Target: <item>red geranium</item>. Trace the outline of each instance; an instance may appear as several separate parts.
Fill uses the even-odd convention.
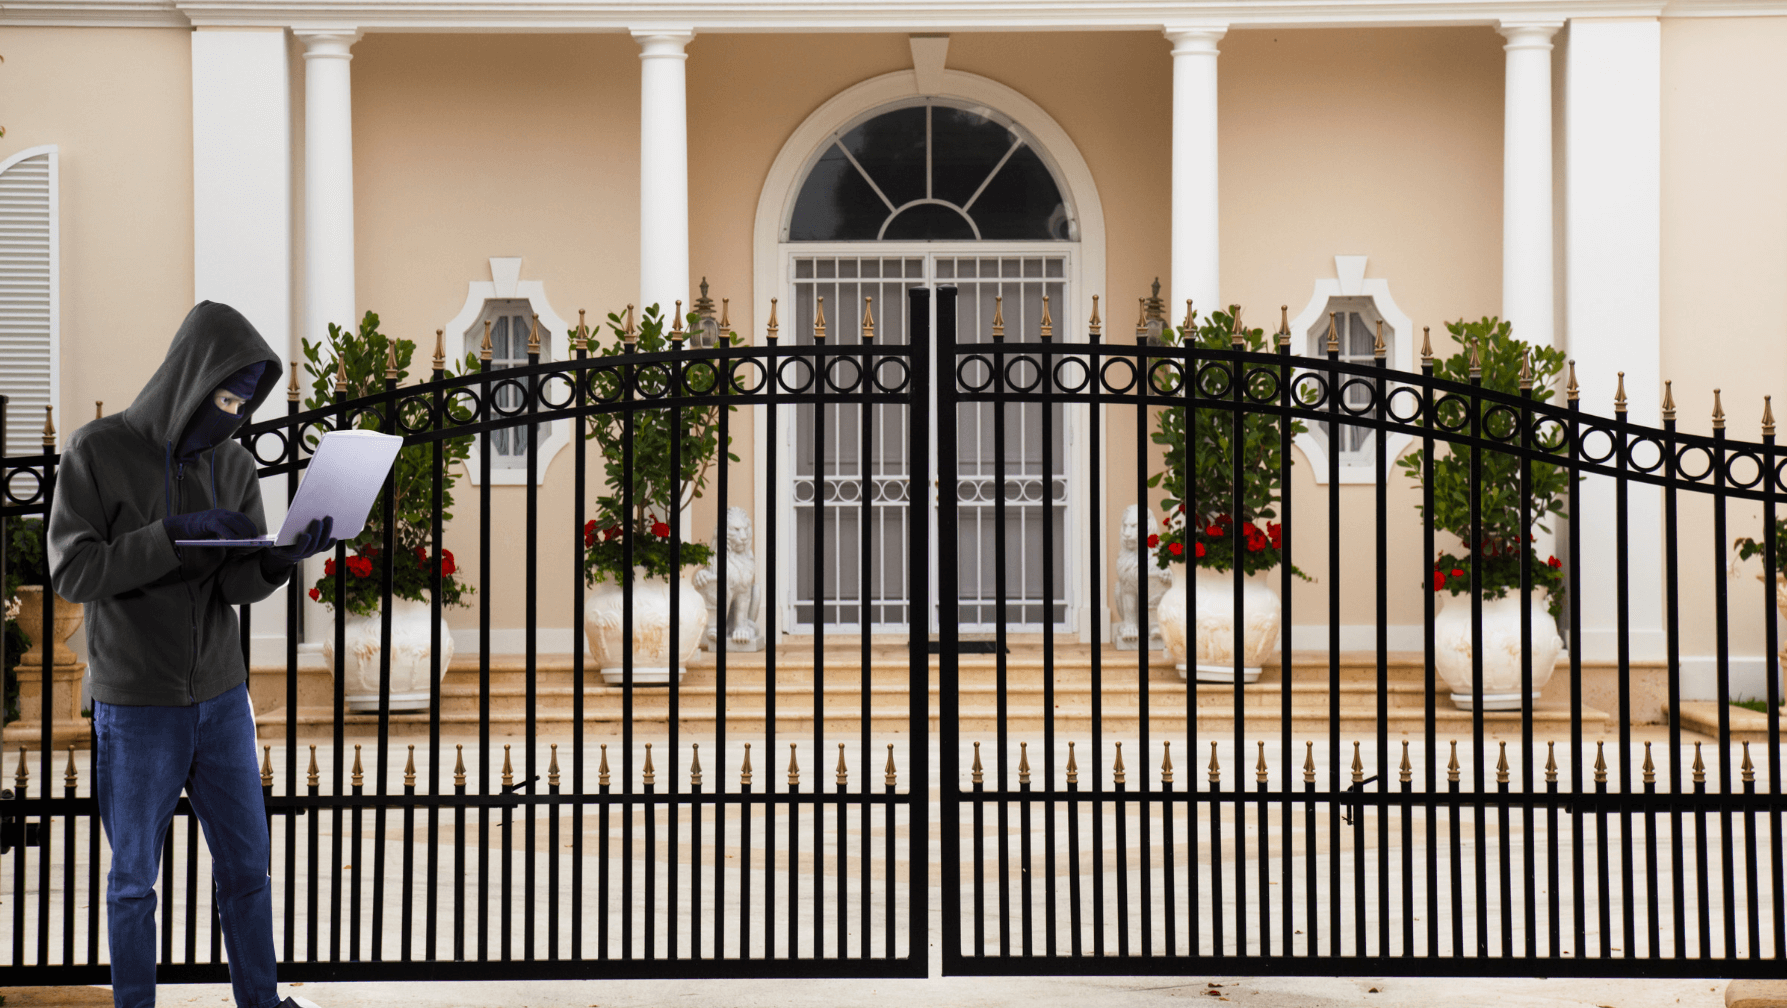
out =
[[[1175,542],[1169,545],[1169,551],[1175,556],[1183,554],[1183,544]],[[1201,555],[1203,545],[1199,544],[1199,551]]]
[[[336,566],[334,558],[329,558],[325,560],[324,569],[325,576],[333,576],[336,572]]]
[[[1205,547],[1203,543],[1195,543],[1195,556],[1202,557],[1205,555],[1206,551]],[[1176,555],[1180,550],[1176,548],[1174,551]]]
[[[1446,576],[1444,572],[1436,569],[1433,574],[1433,590],[1438,591],[1443,589],[1445,584]]]
[[[1159,543],[1159,536],[1156,534],[1152,534],[1148,537],[1147,546],[1152,549],[1157,547]]]
[[[651,531],[654,536],[661,538],[667,538],[670,534],[670,528],[665,522],[656,522],[651,527]]]
[[[1550,568],[1555,569],[1559,569],[1562,565],[1560,560],[1553,555],[1548,558],[1547,563]]]
[[[320,601],[322,595],[317,587],[310,588],[308,593],[310,598],[314,601]]]
[[[1465,572],[1461,569],[1454,568],[1451,572],[1451,577],[1465,577]]]
[[[349,572],[358,577],[366,577],[371,574],[373,565],[370,559],[364,556],[349,556],[346,562]]]
[[[612,541],[620,536],[623,530],[620,525],[613,525],[604,530],[604,541]]]
[[[1215,524],[1213,524],[1205,528],[1205,534],[1213,538],[1220,538],[1223,534],[1223,529]]]

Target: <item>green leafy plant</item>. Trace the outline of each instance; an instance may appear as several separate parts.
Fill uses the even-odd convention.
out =
[[[43,520],[34,518],[20,518],[5,521],[6,579],[0,586],[0,613],[3,617],[3,641],[0,645],[0,669],[4,670],[3,698],[0,702],[0,724],[10,723],[20,718],[19,687],[16,672],[22,656],[33,645],[30,636],[23,631],[16,619],[22,603],[18,596],[19,587],[28,584],[47,584],[48,579]]]
[[[594,585],[610,578],[620,581],[625,572],[627,530],[632,530],[632,562],[654,577],[675,577],[684,567],[709,563],[713,550],[706,544],[685,542],[673,549],[669,523],[675,503],[685,510],[704,493],[710,470],[720,451],[718,420],[720,405],[636,410],[631,413],[631,466],[627,464],[628,414],[616,412],[593,415],[586,424],[585,437],[596,442],[604,461],[607,492],[597,499],[598,514],[584,526],[586,584]],[[628,395],[644,400],[670,392],[672,368],[649,365],[629,369],[613,368],[592,372],[591,393],[604,401]],[[662,309],[654,304],[641,312],[632,353],[660,353],[672,348]],[[696,364],[682,370],[688,394],[725,396],[731,387],[730,378],[715,367]],[[606,319],[615,340],[596,349],[596,356],[618,358],[628,356],[627,338],[633,327],[629,309],[628,319],[611,312]],[[719,334],[725,346],[742,342],[733,331]],[[690,312],[685,320],[691,330],[700,324],[700,315]],[[727,459],[739,462],[727,443]],[[631,392],[622,384],[631,380]]]
[[[1787,571],[1787,518],[1777,519],[1774,527],[1775,573]],[[1765,553],[1765,544],[1751,537],[1742,537],[1735,540],[1734,545],[1738,550],[1740,559],[1746,560]]]
[[[1467,546],[1461,555],[1447,551],[1436,558],[1430,588],[1457,595],[1469,591],[1473,564],[1483,599],[1499,599],[1520,588],[1523,555],[1531,561],[1533,588],[1548,588],[1550,611],[1555,618],[1563,609],[1564,576],[1556,556],[1540,561],[1533,549],[1534,533],[1521,522],[1521,461],[1516,455],[1492,450],[1478,451],[1479,476],[1476,487],[1481,535],[1475,538],[1471,518],[1470,451],[1453,446],[1433,460],[1434,526],[1459,538]],[[1460,319],[1446,326],[1464,349],[1434,363],[1434,376],[1468,385],[1472,380],[1471,352],[1477,353],[1482,388],[1519,395],[1523,370],[1530,358],[1531,400],[1542,403],[1552,399],[1551,381],[1563,371],[1566,355],[1551,347],[1534,346],[1512,336],[1510,322],[1487,317],[1473,323]],[[1529,514],[1533,527],[1548,532],[1547,515],[1567,518],[1562,499],[1569,486],[1569,473],[1560,466],[1534,462],[1530,467]],[[1477,402],[1479,428],[1488,436],[1506,437],[1518,430],[1515,417],[1485,401]],[[1436,400],[1436,420],[1468,430],[1470,404],[1464,398]],[[1396,463],[1420,486],[1426,455],[1417,449]],[[1542,429],[1535,434],[1535,447],[1554,451],[1563,445],[1564,431]]]
[[[383,556],[384,518],[382,504],[374,507],[361,533],[349,541],[346,570],[338,573],[333,557],[325,561],[323,574],[308,591],[311,598],[332,606],[337,576],[343,577],[347,612],[363,616],[378,612],[385,567],[390,566],[394,597],[424,602],[437,566],[441,575],[441,605],[465,605],[471,587],[460,578],[450,550],[431,555],[433,513],[438,505],[443,522],[451,520],[452,488],[457,478],[451,467],[469,457],[472,436],[442,440],[442,493],[438,504],[433,495],[433,449],[427,445],[405,446],[393,467],[395,510],[393,557]],[[415,348],[415,341],[391,338],[378,331],[379,316],[368,310],[354,333],[331,323],[327,342],[304,340],[305,369],[312,379],[312,394],[303,401],[307,411],[336,403],[336,378],[345,375],[345,396],[349,401],[384,391],[387,360],[394,354],[399,384],[407,379]],[[349,418],[353,427],[380,430],[382,419],[376,411]],[[406,418],[413,427],[425,423],[428,417],[416,403],[417,415]],[[457,420],[470,419],[465,406],[450,405]],[[468,372],[477,369],[477,358],[468,354],[462,366]],[[311,435],[307,446],[314,450],[317,438]],[[458,373],[448,366],[446,376]]]
[[[1205,408],[1190,408],[1190,428],[1186,406],[1161,410],[1159,427],[1151,441],[1164,447],[1164,470],[1151,476],[1147,485],[1165,489],[1163,532],[1147,539],[1160,567],[1186,562],[1188,551],[1195,565],[1219,572],[1233,571],[1236,561],[1233,512],[1236,502],[1233,468],[1236,452],[1231,411]],[[1280,422],[1266,414],[1244,413],[1239,451],[1242,473],[1239,498],[1242,544],[1239,562],[1247,575],[1275,568],[1283,559],[1278,514],[1282,457]],[[1193,329],[1163,329],[1163,340],[1169,345],[1186,345],[1211,350],[1232,350],[1238,306],[1227,312],[1211,312]],[[1224,396],[1227,377],[1208,370],[1199,379],[1201,396]],[[1239,330],[1248,351],[1264,352],[1268,343],[1263,329]],[[1249,368],[1253,381],[1263,384],[1255,391],[1268,392],[1272,379],[1261,369]],[[1155,379],[1166,391],[1176,387],[1164,372]],[[1293,436],[1307,430],[1301,422],[1292,421]],[[1277,381],[1288,380],[1288,369],[1279,370]]]

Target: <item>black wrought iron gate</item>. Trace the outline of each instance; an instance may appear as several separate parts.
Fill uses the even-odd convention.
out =
[[[442,502],[445,462],[466,437],[477,446],[476,652],[442,668],[444,510],[432,506],[423,542],[402,541],[389,485],[373,551],[339,551],[323,585],[335,594],[332,666],[314,669],[299,652],[301,603],[294,589],[286,612],[282,707],[261,712],[282,979],[837,976],[924,976],[930,971],[928,885],[939,882],[943,973],[1313,973],[1775,975],[1787,959],[1775,584],[1746,599],[1726,587],[1731,538],[1760,524],[1764,571],[1778,570],[1776,527],[1786,461],[1769,424],[1758,443],[1696,435],[1583,413],[1571,377],[1565,405],[1423,368],[1420,374],[1291,354],[1221,314],[1180,345],[1105,341],[1095,318],[1083,339],[1036,333],[957,333],[952,287],[912,290],[907,341],[781,343],[693,348],[659,327],[598,349],[574,333],[574,359],[495,370],[477,360],[409,386],[394,355],[378,387],[301,409],[243,432],[267,474],[295,483],[317,432],[364,425],[402,433]],[[777,527],[778,423],[815,403],[859,410],[846,433],[814,423],[812,452],[894,421],[912,446],[936,442],[947,474],[964,410],[992,420],[993,487],[1008,485],[1005,447],[1023,432],[1053,473],[1057,423],[1079,423],[1091,512],[1071,536],[1040,538],[1041,598],[1076,577],[1093,599],[1132,589],[1159,558],[1278,556],[1269,573],[1186,564],[1161,608],[1184,612],[1185,679],[1161,653],[1113,651],[1096,615],[1073,634],[1014,635],[1001,611],[991,653],[964,655],[947,612],[934,656],[923,619],[936,585],[910,576],[910,634],[785,637],[775,563],[763,563],[765,650],[736,652],[725,632],[685,679],[648,687],[630,650],[606,676],[582,648],[543,649],[541,614],[566,596],[574,634],[586,626],[585,557],[616,542],[628,569],[652,550],[682,550],[684,498],[644,527],[591,528],[598,465],[634,471],[640,430],[709,423],[721,446],[768,432],[754,470],[719,455],[711,497],[758,508],[761,550],[817,564],[829,521],[885,502],[886,487],[819,499],[803,532]],[[28,725],[0,818],[5,980],[21,984],[106,982],[101,838],[90,788],[98,767],[62,741],[81,730],[69,678],[46,647],[41,666],[21,671]],[[1444,532],[1391,506],[1390,438],[1414,438],[1426,516],[1434,515],[1436,448],[1469,462],[1465,497],[1501,478],[1530,500],[1535,480],[1565,474],[1568,512],[1605,485],[1618,550],[1595,556],[1571,538],[1553,566],[1522,545],[1502,562],[1434,571]],[[196,821],[182,802],[164,844],[160,959],[166,981],[221,981],[225,968]],[[1632,500],[1657,494],[1664,518],[1667,725],[1635,728],[1637,668],[1625,634]],[[1487,698],[1487,579],[1500,576],[1520,608],[1513,711],[1458,710],[1442,691],[1439,577],[1469,585],[1452,617],[1470,643],[1462,694]],[[1539,586],[1567,587],[1559,627],[1580,642],[1584,579],[1612,579],[1622,621],[1611,712],[1588,716],[1593,666],[1572,646],[1544,703],[1533,648],[1547,626]],[[570,505],[543,503],[531,452],[524,490],[492,491],[491,435],[556,422],[616,424],[623,448],[610,458],[573,439]],[[426,714],[393,710],[394,558],[418,548],[430,580]],[[1332,452],[1326,484],[1292,493],[1297,424],[1325,433],[1361,428],[1375,448],[1375,485],[1344,492]],[[352,576],[378,582],[376,698],[369,713],[347,713],[345,590]],[[1191,478],[1156,540],[1140,525],[1134,570],[1115,560],[1119,506],[1162,501],[1150,480],[1174,449]],[[58,457],[48,434],[44,455],[4,459],[2,520],[48,513]],[[1710,631],[1718,705],[1699,737],[1683,717],[1681,642],[1689,625]],[[1272,584],[1283,607],[1258,683],[1236,686],[1259,643],[1212,599]],[[1765,712],[1747,729],[1733,723],[1733,646],[1764,651]],[[929,522],[917,517],[898,557],[858,540],[862,593],[884,564],[926,571]],[[1419,652],[1394,653],[1389,612],[1408,581],[1422,585]],[[940,583],[958,584],[957,493],[941,493]],[[1007,492],[993,491],[994,598],[1007,600]],[[905,507],[928,507],[927,452],[913,450]],[[1252,476],[1268,458],[1282,493],[1268,522]],[[488,646],[495,625],[524,627],[513,659]],[[1684,593],[1693,564],[1717,570],[1710,599]],[[1420,538],[1411,570],[1392,567],[1392,541]],[[1369,642],[1343,637],[1342,615],[1368,612]],[[670,649],[683,644],[678,592],[668,592]],[[1472,509],[1469,541],[1485,542],[1490,518]],[[644,580],[627,579],[623,612],[633,614]],[[659,444],[679,472],[685,440]],[[1737,605],[1763,618],[1734,630]]]

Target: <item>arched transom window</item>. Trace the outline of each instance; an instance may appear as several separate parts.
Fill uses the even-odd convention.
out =
[[[788,226],[787,241],[801,241],[1078,240],[1077,230],[1060,185],[1027,136],[1002,117],[985,107],[961,107],[930,100],[920,104],[879,112],[830,138],[802,184]]]

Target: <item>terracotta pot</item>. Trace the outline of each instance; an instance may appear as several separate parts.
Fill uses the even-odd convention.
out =
[[[44,635],[42,631],[43,601],[44,586],[39,585],[23,585],[17,590],[21,608],[16,620],[22,630],[32,641],[30,649],[22,656],[21,664],[25,666],[41,666],[44,655]],[[55,640],[53,663],[59,665],[75,664],[79,659],[66,643],[84,621],[84,606],[70,602],[57,594],[55,604],[53,634]]]
[[[676,664],[679,683],[689,661],[700,648],[706,626],[707,606],[700,592],[684,578],[678,578],[679,602],[677,653],[673,660],[670,650],[670,580],[647,575],[643,567],[634,567],[633,589],[632,685],[668,685],[671,665]],[[622,639],[624,597],[622,585],[608,580],[597,585],[587,598],[585,627],[588,644],[606,684],[624,685],[626,642]]]
[[[1522,653],[1520,592],[1511,591],[1501,599],[1483,600],[1481,633],[1483,658],[1481,709],[1488,710],[1520,710],[1528,699],[1537,699],[1553,672],[1564,646],[1548,609],[1548,590],[1536,587],[1531,594],[1531,696],[1524,699],[1520,693]],[[1468,594],[1448,596],[1434,623],[1436,669],[1452,689],[1452,701],[1461,709],[1475,709],[1479,701],[1473,696],[1471,598]]]
[[[431,602],[393,598],[392,603],[392,654],[390,663],[389,708],[392,712],[427,711],[430,699]],[[376,612],[368,616],[349,615],[345,621],[346,656],[343,685],[345,705],[350,712],[378,712],[379,706],[381,643],[381,614]],[[441,628],[442,652],[439,664],[443,679],[456,649],[443,615]],[[335,667],[333,627],[325,629],[323,652],[327,667]]]
[[[1186,588],[1183,565],[1172,565],[1173,582],[1159,602],[1158,617],[1168,659],[1173,662],[1183,678],[1188,674],[1188,664],[1195,666],[1197,681],[1235,683],[1234,653],[1235,607],[1233,573],[1200,569],[1196,573],[1195,659],[1187,661]],[[1242,683],[1253,683],[1259,678],[1264,660],[1278,648],[1282,606],[1278,595],[1264,579],[1246,578],[1243,583],[1241,606],[1243,625]]]

